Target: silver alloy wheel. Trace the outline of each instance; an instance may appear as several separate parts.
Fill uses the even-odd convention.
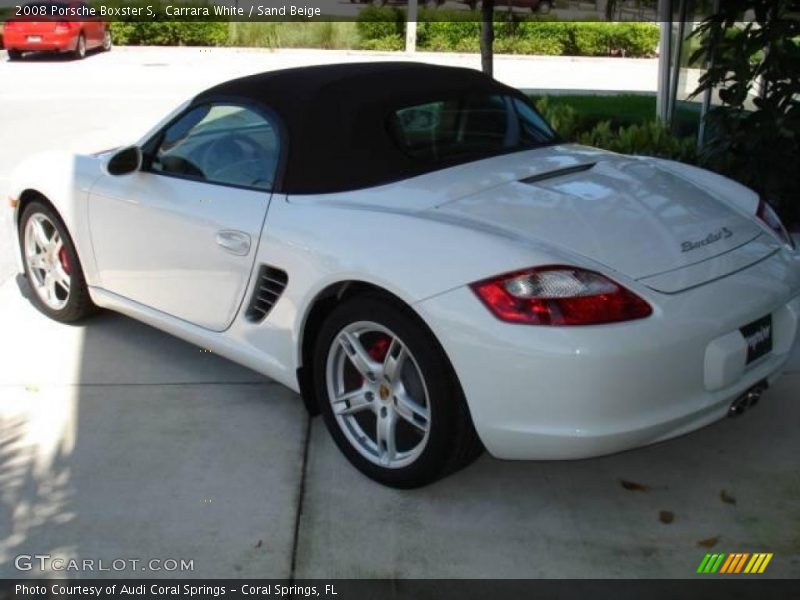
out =
[[[56,310],[62,310],[69,300],[71,280],[69,258],[60,234],[51,220],[44,213],[35,213],[30,218],[25,226],[24,239],[24,250],[25,258],[31,278],[31,284],[36,294],[49,309]]]
[[[332,411],[339,426],[349,442],[359,453],[374,464],[393,469],[404,467],[414,462],[426,448],[430,431],[430,405],[428,393],[422,373],[413,355],[396,334],[378,323],[362,321],[353,323],[342,329],[331,344],[326,363],[326,383]]]
[[[86,53],[86,45],[85,38],[82,33],[78,38],[76,52],[78,57],[81,58],[85,57]]]
[[[103,45],[102,46],[104,51],[107,51],[111,49],[112,45],[112,39],[110,31],[107,28],[104,33],[103,41]]]

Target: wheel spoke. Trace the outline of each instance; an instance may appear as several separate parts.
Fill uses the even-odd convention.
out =
[[[420,430],[424,432],[428,429],[429,418],[428,409],[418,404],[405,392],[397,392],[394,396],[394,405],[396,413],[407,422]]]
[[[66,274],[63,269],[60,265],[55,268],[53,276],[54,276],[55,282],[57,284],[69,295],[71,281],[70,276]]]
[[[45,232],[41,222],[34,217],[31,221],[32,232],[34,240],[41,250],[45,250],[49,248],[50,241]]]
[[[364,378],[370,381],[375,380],[375,373],[380,366],[370,358],[357,336],[349,332],[345,331],[339,337],[339,342],[353,365]]]
[[[40,269],[44,270],[48,268],[47,265],[46,257],[44,253],[36,253],[30,257],[28,261],[31,268]]]
[[[393,383],[399,381],[402,370],[407,354],[406,349],[398,339],[394,338],[391,343],[385,358],[383,366],[383,372],[384,376],[388,381]]]
[[[383,410],[377,417],[376,441],[381,462],[384,464],[389,464],[394,461],[397,454],[396,441],[396,424],[397,420],[396,413],[390,410]]]
[[[44,279],[43,285],[43,289],[46,296],[47,300],[51,305],[57,301],[56,290],[55,291],[56,280],[54,274],[51,272],[47,272]]]
[[[338,396],[332,401],[333,407],[333,412],[338,415],[351,415],[366,410],[371,409],[373,405],[368,398],[369,392],[363,388],[344,393]]]

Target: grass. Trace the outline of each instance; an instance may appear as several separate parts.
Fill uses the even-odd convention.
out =
[[[348,49],[359,48],[359,39],[355,22],[289,22],[234,22],[230,23],[228,45],[240,47]]]
[[[618,95],[558,95],[548,96],[551,106],[570,105],[578,112],[581,122],[579,128],[589,130],[601,121],[610,121],[613,127],[623,127],[654,120],[656,116],[656,99],[654,95],[622,94]],[[700,119],[700,104],[691,102],[679,102],[676,110],[675,119],[676,132],[681,135],[695,135]],[[540,96],[531,96],[535,102]]]

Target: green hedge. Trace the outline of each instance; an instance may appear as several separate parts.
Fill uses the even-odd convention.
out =
[[[495,18],[495,52],[503,54],[518,54],[645,57],[653,55],[659,38],[659,28],[651,23],[560,22],[548,15],[513,13],[498,11]],[[251,31],[241,31],[241,24],[221,22],[180,22],[155,20],[147,22],[122,21],[111,24],[114,43],[122,45],[189,45],[218,46],[230,42],[236,45],[259,44],[266,39],[269,46],[282,46],[281,40],[300,38],[313,45],[317,37],[329,40],[321,47],[344,47],[349,45],[349,34],[343,36],[322,24],[315,24],[320,31],[306,40],[295,31],[281,31],[294,24],[268,23],[252,24]],[[422,7],[419,13],[417,37],[419,50],[479,52],[480,23],[474,12]],[[405,9],[394,6],[367,6],[359,12],[356,23],[357,45],[363,49],[384,50],[402,50],[405,31]],[[196,0],[181,6],[210,6],[202,0]],[[124,5],[147,6],[147,0],[134,0]]]
[[[651,23],[560,22],[550,15],[512,13],[497,11],[495,18],[495,52],[502,54],[517,54],[644,57],[653,55],[659,38],[659,28]],[[235,45],[301,46],[309,43],[313,47],[349,47],[351,33],[334,31],[333,27],[315,23],[318,30],[312,36],[298,35],[297,31],[289,31],[293,23],[259,23],[242,25],[222,22],[179,22],[154,20],[147,22],[122,21],[111,24],[114,43],[122,45],[187,45],[216,46],[231,43]],[[470,52],[479,52],[480,23],[474,12],[423,7],[419,12],[417,36],[419,50]],[[372,6],[361,9],[355,23],[357,39],[352,42],[362,49],[381,50],[402,50],[404,46],[405,24],[405,9],[395,6]],[[181,6],[210,6],[202,0],[195,0]],[[134,0],[124,5],[147,6],[147,0]],[[326,39],[325,43],[316,43],[317,38]]]
[[[181,22],[162,20],[154,20],[145,22],[129,21],[123,20],[111,22],[111,31],[113,43],[121,45],[201,46],[219,46],[227,43],[229,32],[229,22]],[[156,14],[164,15],[165,2],[157,3],[146,0],[118,0],[114,2],[105,2],[106,5],[116,5],[130,7],[140,7],[145,9],[149,6],[161,5]],[[192,0],[179,5],[183,7],[211,7],[211,4],[203,0]]]
[[[654,120],[648,120],[624,126],[616,126],[606,119],[598,123],[588,120],[571,105],[555,101],[550,97],[544,96],[535,101],[538,110],[562,137],[567,140],[624,154],[654,156],[690,163],[697,163],[696,137],[675,135],[663,124]]]
[[[602,148],[623,154],[655,156],[687,163],[697,163],[696,146],[696,140],[692,137],[679,137],[673,134],[664,124],[654,121],[650,121],[640,124],[617,128],[613,128],[609,122],[603,122],[599,124],[592,130],[578,136],[576,141],[585,145]]]
[[[497,53],[518,54],[649,57],[654,55],[659,39],[659,27],[651,23],[559,22],[551,15],[530,15],[498,11],[495,18],[495,49]],[[419,49],[433,51],[477,52],[479,48],[480,23],[475,14],[468,11],[423,8],[419,11],[417,35]],[[405,12],[402,8],[369,6],[360,12],[358,18],[358,30],[362,48],[368,48],[394,44],[388,41],[403,36],[405,31]],[[386,38],[386,42],[377,41]]]
[[[112,38],[115,44],[122,45],[188,46],[217,46],[224,45],[228,39],[228,23],[220,22],[154,22],[111,22],[111,28]]]
[[[357,19],[357,30],[361,43],[397,36],[404,36],[406,16],[405,11],[395,7],[378,7],[370,4],[359,11]]]

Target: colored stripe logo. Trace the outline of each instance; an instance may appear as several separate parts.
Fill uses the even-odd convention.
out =
[[[697,569],[696,573],[703,574],[763,574],[767,566],[773,557],[773,553],[722,553],[710,554],[705,555]]]

